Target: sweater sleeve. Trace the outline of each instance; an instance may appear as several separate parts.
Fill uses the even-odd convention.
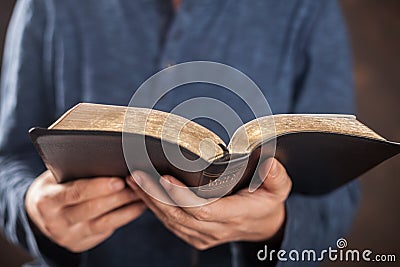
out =
[[[344,24],[338,4],[335,0],[319,1],[318,11],[312,22],[309,33],[302,36],[305,45],[300,52],[296,61],[298,69],[297,77],[293,90],[292,112],[297,113],[354,113],[354,100],[352,70],[347,35]],[[286,202],[286,221],[281,235],[276,239],[258,243],[242,242],[233,245],[240,256],[241,266],[314,266],[319,264],[318,259],[314,261],[291,261],[288,257],[288,253],[292,250],[297,250],[300,254],[304,250],[314,249],[317,253],[317,259],[320,251],[329,247],[336,248],[336,240],[346,234],[351,226],[355,212],[357,208],[360,195],[357,180],[327,195],[315,197],[294,194],[290,195]],[[264,249],[265,245],[276,252],[281,249],[286,251],[286,261],[277,261],[275,255],[273,262],[267,260],[261,261],[257,259],[257,252]]]
[[[16,4],[7,34],[1,77],[0,118],[0,228],[9,241],[24,248],[34,257],[40,260],[50,261],[51,255],[57,255],[61,258],[70,259],[75,256],[55,244],[40,234],[34,234],[28,217],[25,210],[25,194],[32,182],[45,168],[29,139],[28,130],[34,126],[48,126],[54,119],[54,97],[52,92],[50,67],[51,37],[48,33],[51,27],[45,4],[51,1],[39,0],[19,0]]]

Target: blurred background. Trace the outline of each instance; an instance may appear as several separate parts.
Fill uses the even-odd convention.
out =
[[[347,23],[352,44],[354,61],[354,70],[356,81],[357,105],[357,118],[388,139],[400,142],[400,0],[342,0],[341,3]],[[387,264],[389,266],[400,266],[400,228],[400,214],[399,210],[400,196],[400,155],[386,162],[364,175],[361,180],[363,194],[361,203],[356,220],[350,233],[347,238],[349,248],[368,249],[380,254],[396,254],[397,263]],[[18,266],[30,260],[29,256],[20,249],[9,245],[0,235],[0,267],[11,267]],[[2,51],[6,29],[13,7],[15,0],[0,0],[0,51]],[[364,266],[366,262],[337,262],[335,263],[326,263],[325,266]],[[370,262],[368,266],[380,266],[379,264]]]

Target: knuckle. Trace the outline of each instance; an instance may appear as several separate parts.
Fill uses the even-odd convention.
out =
[[[105,217],[95,220],[90,221],[88,224],[88,231],[90,235],[98,234],[99,233],[104,232],[105,228],[105,227],[110,228],[111,228],[110,221],[106,215]]]
[[[100,226],[99,220],[93,220],[95,221],[90,221],[88,224],[87,229],[88,227],[87,231],[88,229],[88,235],[92,235],[98,233],[100,229],[99,230]],[[100,220],[103,221],[105,220]]]
[[[194,246],[197,250],[203,251],[209,248],[210,246],[211,245],[201,242],[196,242],[195,241]]]
[[[173,218],[169,216],[162,216],[164,217],[160,218],[162,222],[163,221],[165,225],[165,226],[171,230],[171,229],[175,229],[177,224],[176,225],[176,221],[175,218]]]
[[[71,243],[69,237],[68,239],[67,235],[65,235],[61,237],[54,237],[54,239],[57,243],[58,244],[63,247],[70,249],[71,248],[70,243]]]
[[[77,184],[76,183],[72,183],[68,189],[64,191],[64,197],[67,202],[78,202],[81,198],[81,194]]]
[[[42,217],[48,212],[49,200],[50,199],[46,196],[42,196],[44,197],[39,197],[39,198],[35,200],[35,205],[37,209],[37,210]]]
[[[226,231],[222,231],[218,233],[213,235],[213,237],[217,240],[227,240],[232,236]]]
[[[68,249],[68,250],[75,253],[79,253],[84,251],[85,250],[78,246],[71,246],[66,248]]]
[[[177,208],[174,208],[170,209],[167,213],[167,220],[173,223],[173,222],[181,220],[180,219],[181,215],[178,209]]]
[[[198,220],[203,221],[209,221],[211,216],[210,213],[210,208],[207,206],[202,206],[196,209],[198,210],[194,213],[194,217]]]

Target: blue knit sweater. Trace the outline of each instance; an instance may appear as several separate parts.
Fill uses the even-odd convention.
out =
[[[25,248],[41,262],[55,265],[108,266],[214,266],[266,266],[273,263],[257,261],[256,253],[269,241],[258,243],[236,242],[202,252],[196,251],[171,233],[149,212],[115,232],[113,236],[98,246],[84,253],[72,254],[32,230],[24,208],[24,194],[34,178],[43,171],[44,167],[28,138],[27,132],[32,125],[46,127],[67,109],[79,102],[88,102],[127,105],[131,96],[141,83],[159,70],[169,65],[194,60],[207,60],[221,62],[237,68],[254,80],[267,98],[274,113],[353,113],[353,96],[350,58],[345,28],[337,2],[333,0],[316,1],[312,0],[261,0],[257,1],[235,0],[184,0],[175,14],[168,1],[158,0],[18,0],[8,32],[1,79],[0,145],[0,227],[9,240]],[[353,183],[325,196],[309,197],[292,194],[286,202],[287,217],[283,240],[274,246],[287,250],[313,248],[322,250],[332,244],[349,229],[357,204],[359,195],[357,186]],[[244,121],[252,119],[242,105],[218,88],[209,85],[202,92],[193,87],[179,90],[164,99],[161,109],[169,110],[187,98],[204,95],[214,97],[234,106]],[[224,136],[219,126],[203,122],[207,126]],[[306,263],[280,262],[284,266],[298,266]]]

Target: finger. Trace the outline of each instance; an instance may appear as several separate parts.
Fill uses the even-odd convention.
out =
[[[146,193],[149,188],[152,192],[156,190],[156,188],[152,189],[156,185],[148,184],[142,180],[148,180],[146,174],[141,172],[134,172],[133,175],[135,175],[137,181],[141,181],[141,188],[139,188],[134,181],[132,177],[128,177],[126,180],[127,182],[141,199],[155,214],[158,218],[164,222],[168,222],[169,220],[173,219],[181,223],[190,217],[182,210],[176,206],[168,205],[162,202],[158,201]],[[164,199],[169,198],[163,191],[159,190],[159,194],[165,194]]]
[[[145,204],[142,202],[136,202],[131,204],[127,205],[104,215],[100,217],[89,221],[83,224],[83,226],[84,236],[90,236],[106,232],[113,231],[128,223],[137,218],[143,213],[146,208]]]
[[[154,199],[156,199],[161,202],[166,203],[173,205],[174,203],[165,192],[163,188],[160,186],[159,181],[159,177],[155,178],[144,172],[140,171],[135,171],[130,174],[132,175],[127,177],[126,181],[129,186],[133,189],[136,189],[133,187],[140,187],[141,190],[145,192],[149,196]]]
[[[50,170],[47,170],[41,174],[37,179],[40,180],[45,184],[52,184],[56,185],[57,183],[57,182],[54,176]]]
[[[215,237],[205,232],[197,230],[196,228],[197,223],[193,217],[191,222],[185,218],[189,218],[184,212],[177,207],[173,207],[176,209],[173,211],[168,211],[169,215],[166,214],[166,211],[157,206],[154,202],[158,201],[147,196],[145,192],[142,191],[138,193],[146,205],[165,226],[167,228],[172,232],[182,238],[184,236],[187,242],[195,240],[199,240],[200,242],[205,244],[209,242],[208,240],[215,240]],[[137,189],[139,191],[141,190]]]
[[[245,205],[249,204],[248,199],[243,197],[240,195],[233,195],[218,199],[204,199],[199,197],[178,180],[171,176],[163,176],[164,178],[159,180],[163,186],[171,199],[172,199],[179,205],[183,203],[186,204],[190,203],[194,204],[193,207],[182,207],[183,210],[200,221],[225,223],[232,219],[243,215],[243,210],[249,209]]]
[[[183,225],[187,225],[186,221],[190,220],[191,216],[185,212],[181,208],[174,205],[174,202],[158,184],[145,173],[140,171],[136,171],[131,174],[135,177],[134,179],[141,185],[140,189],[134,182],[133,178],[127,179],[127,183],[136,191],[139,196],[155,213],[159,214],[161,220],[166,221],[171,219]],[[148,194],[150,192],[157,196],[157,199]],[[167,203],[173,203],[171,204],[165,204]]]
[[[215,232],[222,231],[223,226],[213,222],[201,222],[197,220],[178,207],[166,204],[159,201],[149,196],[140,188],[134,184],[131,177],[127,177],[127,183],[131,186],[146,205],[147,207],[151,209],[158,219],[163,222],[166,227],[176,229],[186,233],[186,234],[190,233],[195,236],[199,238],[203,236],[207,238],[215,239]],[[183,230],[183,228],[187,228],[189,230]]]
[[[290,191],[292,185],[291,180],[286,171],[284,167],[279,161],[274,158],[269,158],[260,166],[259,170],[259,174],[261,178],[265,178],[262,185],[262,188],[273,194],[278,195],[287,195]]]
[[[57,185],[58,189],[55,192],[53,199],[60,204],[65,205],[72,205],[103,196],[106,196],[119,191],[123,189],[125,185],[124,181],[120,178],[101,177],[101,178],[80,179],[75,181]]]
[[[213,200],[213,199],[208,200],[203,198],[199,197],[193,192],[185,185],[175,178],[169,175],[165,175],[160,178],[160,182],[164,189],[167,193],[170,198],[179,206],[186,210],[190,213],[192,207],[201,206],[206,204]]]
[[[218,220],[219,214],[218,208],[220,207],[219,203],[215,204],[218,200],[213,203],[208,204],[215,199],[204,199],[198,196],[177,179],[168,175],[166,175],[160,178],[160,182],[171,199],[186,212],[198,220],[203,221],[208,221],[210,222]],[[224,218],[220,218],[220,221],[224,221],[226,217]]]
[[[70,206],[65,207],[63,211],[63,216],[68,223],[70,225],[96,218],[113,210],[135,201],[139,200],[139,198],[130,188],[126,188],[126,189],[110,195],[93,199],[80,203],[76,205]]]
[[[148,195],[162,203],[167,204],[166,207],[175,206],[177,205],[181,208],[205,205],[214,199],[204,199],[199,197],[194,193],[186,186],[182,183],[173,177],[167,175],[162,177],[158,179],[158,181],[154,179],[147,174],[140,171],[136,171],[131,174],[133,175],[126,179],[128,185],[137,190],[137,185],[139,184],[142,191],[146,192]],[[161,187],[159,186],[159,182],[163,186]]]

